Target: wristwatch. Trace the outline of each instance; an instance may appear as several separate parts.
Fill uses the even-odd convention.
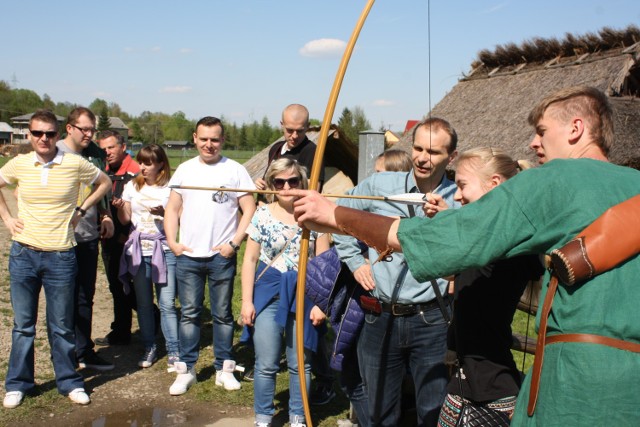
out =
[[[80,216],[83,217],[86,215],[87,211],[79,206],[78,205],[75,209],[75,211],[79,212]]]
[[[240,246],[236,244],[232,241],[229,241],[228,243],[236,253],[240,250]]]

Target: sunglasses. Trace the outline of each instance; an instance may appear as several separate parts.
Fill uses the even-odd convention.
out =
[[[53,138],[59,133],[56,131],[48,131],[32,130],[30,129],[29,131],[31,135],[32,135],[36,138],[40,138],[44,136],[45,134],[47,138]]]
[[[285,184],[288,183],[290,188],[297,188],[300,184],[300,178],[298,177],[294,177],[286,179],[279,178],[275,178],[271,181],[275,189],[280,190],[284,189]]]

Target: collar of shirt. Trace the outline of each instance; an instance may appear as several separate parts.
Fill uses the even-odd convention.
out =
[[[446,173],[444,173],[439,183],[435,189],[434,189],[433,193],[441,194],[443,192],[449,192],[445,190],[450,189],[452,185],[455,185],[455,182],[448,179]],[[413,171],[407,173],[411,174],[410,175],[407,186],[408,187],[406,192],[411,193],[421,193],[417,185]]]
[[[52,160],[48,162],[43,162],[34,151],[34,155],[33,160],[35,165],[39,164],[46,168],[50,168],[53,164],[58,164],[58,165],[62,163],[63,156],[64,154],[61,150],[57,149],[56,154]]]

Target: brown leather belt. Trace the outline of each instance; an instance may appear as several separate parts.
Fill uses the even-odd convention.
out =
[[[640,353],[640,344],[604,336],[589,334],[575,333],[546,336],[547,328],[547,322],[558,284],[558,279],[555,274],[552,275],[542,309],[534,363],[531,372],[531,380],[529,398],[527,412],[529,416],[533,415],[537,401],[542,367],[544,356],[544,347],[548,344],[564,342],[583,343],[590,343],[604,345],[622,350]]]
[[[52,252],[56,250],[54,250],[44,249],[27,244],[19,242],[18,242],[21,246],[30,250],[38,252]]]
[[[640,353],[640,343],[631,342],[605,336],[591,334],[573,333],[568,334],[560,334],[546,337],[546,344],[561,343],[561,342],[598,344],[636,353]]]

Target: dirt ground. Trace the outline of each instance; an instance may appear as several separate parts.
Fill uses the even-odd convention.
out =
[[[132,343],[128,346],[96,347],[102,357],[115,363],[116,368],[112,371],[102,373],[90,370],[83,370],[87,389],[93,402],[85,407],[73,404],[65,397],[59,395],[55,388],[44,319],[44,292],[41,292],[38,327],[36,337],[36,389],[34,395],[26,397],[22,406],[12,410],[0,408],[0,426],[124,426],[161,426],[178,425],[199,426],[208,425],[215,426],[230,425],[237,426],[252,425],[253,415],[251,400],[244,405],[229,405],[221,402],[209,401],[190,392],[183,396],[171,397],[168,390],[176,375],[166,371],[166,354],[151,368],[143,370],[136,365],[142,349],[135,333]],[[9,292],[8,260],[11,241],[8,230],[0,223],[0,338],[0,394],[4,396],[4,383],[11,344],[12,314]],[[94,302],[93,337],[101,337],[107,333],[112,319],[112,302],[105,276],[100,270]],[[11,190],[5,188],[1,189],[12,213],[18,212]],[[199,377],[199,381],[212,381],[210,371],[204,379]]]

